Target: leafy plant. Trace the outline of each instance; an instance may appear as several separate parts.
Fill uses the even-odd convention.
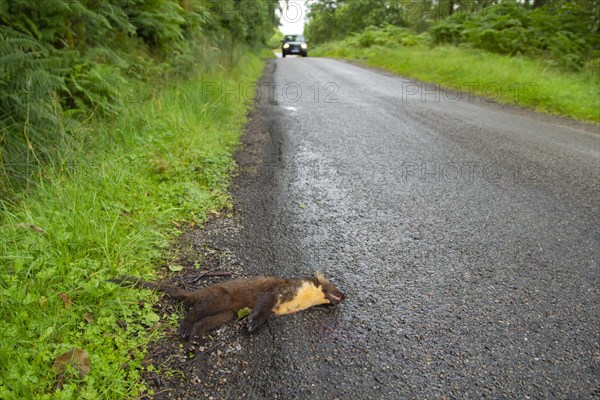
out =
[[[564,68],[577,70],[582,68],[588,59],[593,57],[594,47],[600,40],[600,36],[597,31],[584,23],[588,12],[569,3],[561,4],[557,7],[547,7],[531,10],[516,2],[507,1],[489,7],[478,13],[458,12],[433,26],[430,31],[434,42],[468,46],[502,54],[512,55],[520,54],[544,58],[550,63]]]
[[[366,28],[363,32],[354,34],[348,37],[345,41],[349,46],[363,48],[367,48],[373,46],[412,46],[421,44],[425,44],[427,40],[425,35],[417,35],[413,32],[405,28],[398,27],[387,23],[384,27],[379,27],[371,26]]]
[[[80,123],[90,117],[115,117],[124,110],[131,98],[131,89],[140,80],[148,82],[182,79],[219,66],[232,67],[241,57],[246,47],[264,44],[271,35],[276,21],[274,8],[269,0],[253,0],[253,7],[248,7],[237,0],[224,0],[220,2],[156,0],[110,0],[106,1],[68,0],[37,1],[31,0],[0,1],[0,196],[14,195],[24,188],[34,187],[39,171],[49,164],[66,162],[80,144],[76,134]]]

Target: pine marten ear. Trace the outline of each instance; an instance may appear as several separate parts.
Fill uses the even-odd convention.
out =
[[[319,271],[317,271],[314,278],[315,278],[317,282],[319,282],[318,287],[319,285],[330,284],[329,280]]]
[[[309,281],[317,287],[321,287],[324,283],[328,283],[328,281],[321,272],[317,271],[314,276],[309,276],[304,279],[308,281]]]
[[[321,287],[326,299],[328,300],[330,304],[338,304],[345,300],[345,294],[338,289],[326,278],[324,276],[321,272],[316,272],[314,279],[315,279],[320,283],[316,285]]]
[[[311,276],[306,278],[306,280],[307,280],[313,284],[313,285],[317,287],[321,286],[321,282],[319,280],[316,276]]]

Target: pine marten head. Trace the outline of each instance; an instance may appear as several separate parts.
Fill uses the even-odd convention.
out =
[[[338,304],[345,300],[345,294],[338,289],[320,272],[316,272],[315,276],[311,278],[314,284],[321,289],[328,303],[333,305]]]

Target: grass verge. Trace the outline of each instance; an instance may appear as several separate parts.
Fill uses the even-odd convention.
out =
[[[234,162],[232,156],[245,121],[249,101],[246,97],[261,71],[262,63],[256,56],[245,55],[236,70],[205,75],[191,81],[140,88],[124,115],[111,122],[95,123],[79,129],[84,148],[75,161],[43,170],[38,177],[37,188],[14,199],[0,202],[0,367],[0,399],[111,399],[136,397],[145,390],[140,376],[147,342],[157,337],[160,325],[172,323],[153,311],[154,294],[144,291],[123,290],[105,280],[120,275],[152,275],[157,263],[163,262],[163,251],[181,229],[204,221],[209,210],[223,208],[229,201],[226,189]],[[56,356],[75,348],[84,349],[89,354],[90,372],[82,378],[74,367],[67,366],[62,387],[56,387],[57,372],[52,367]]]
[[[556,68],[546,66],[543,62],[521,57],[510,57],[477,50],[448,46],[443,46],[430,48],[422,46],[396,46],[390,47],[374,46],[363,49],[345,45],[343,41],[323,44],[312,51],[312,56],[323,56],[353,60],[357,60],[366,65],[382,68],[391,72],[422,81],[435,83],[444,88],[458,90],[462,93],[474,93],[487,99],[506,104],[513,104],[552,114],[566,116],[581,120],[600,122],[600,74],[588,72],[564,72]]]

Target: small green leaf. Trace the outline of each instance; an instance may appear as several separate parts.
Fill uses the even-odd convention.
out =
[[[253,310],[251,309],[247,307],[246,307],[237,311],[238,320],[239,319],[241,319],[249,315],[249,313]]]
[[[83,316],[84,320],[89,323],[93,323],[94,322],[94,318],[92,313],[88,312],[87,312],[83,314]]]
[[[152,312],[151,312],[147,314],[146,313],[145,320],[147,322],[157,322],[161,319],[160,318],[156,313]]]
[[[42,342],[48,338],[53,332],[55,327],[51,326],[47,328],[41,336],[40,335],[39,341]]]
[[[169,270],[173,272],[178,272],[183,270],[184,268],[183,266],[177,265],[169,265]]]
[[[40,308],[42,309],[46,309],[48,305],[48,298],[44,296],[40,296],[39,300],[38,300]]]

